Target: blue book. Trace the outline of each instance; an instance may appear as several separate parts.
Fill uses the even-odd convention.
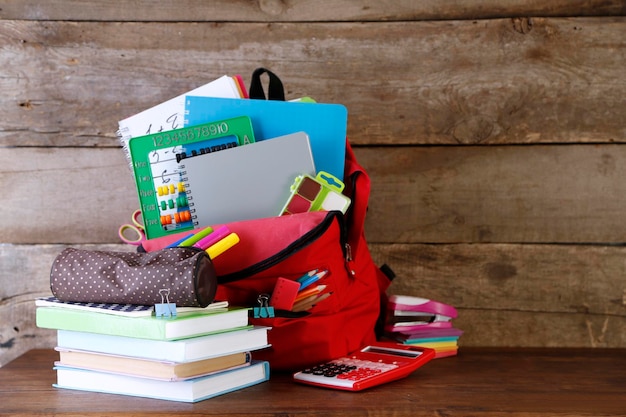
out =
[[[133,396],[185,402],[197,402],[267,381],[270,375],[269,363],[265,361],[253,361],[250,366],[219,372],[210,375],[187,380],[173,381],[166,381],[126,375],[59,366],[55,368],[57,373],[57,383],[53,385],[58,388]]]
[[[309,137],[316,171],[327,171],[343,181],[344,170],[347,126],[347,110],[345,106],[337,104],[294,102],[267,100],[239,99],[187,96],[185,107],[185,126],[191,126],[241,116],[250,116],[256,141],[266,140],[302,131],[306,133]]]

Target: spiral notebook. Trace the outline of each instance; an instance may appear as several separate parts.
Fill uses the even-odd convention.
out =
[[[295,133],[219,152],[195,156],[182,160],[180,167],[182,180],[185,186],[194,226],[201,227],[226,223],[236,221],[278,216],[291,193],[290,187],[296,177],[303,174],[315,175],[315,167],[308,135],[303,132]]]
[[[258,142],[299,131],[305,131],[309,136],[316,169],[327,172],[343,181],[346,150],[347,115],[347,108],[342,104],[290,102],[274,100],[241,100],[228,98],[202,97],[187,95],[185,109],[186,114],[185,125],[189,126],[244,115],[251,118],[256,141]]]

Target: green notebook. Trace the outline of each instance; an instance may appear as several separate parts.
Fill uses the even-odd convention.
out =
[[[128,317],[111,314],[90,312],[67,308],[55,307],[37,307],[36,312],[36,323],[37,327],[61,330],[69,330],[93,333],[157,340],[174,340],[221,332],[243,328],[248,325],[248,308],[230,308],[218,311],[180,313],[176,316],[171,318],[158,318],[154,316],[142,317]]]

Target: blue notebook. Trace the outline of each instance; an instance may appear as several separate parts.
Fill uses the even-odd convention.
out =
[[[329,172],[343,181],[344,171],[347,124],[347,110],[345,106],[338,104],[312,103],[265,100],[218,98],[209,97],[187,96],[185,108],[186,116],[184,125],[189,126],[241,116],[247,116],[251,118],[256,142],[302,131],[309,136],[311,148],[316,170]]]

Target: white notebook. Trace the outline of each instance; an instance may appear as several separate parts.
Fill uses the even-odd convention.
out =
[[[237,83],[233,77],[225,75],[217,79],[195,89],[166,101],[118,122],[119,129],[117,134],[132,172],[132,163],[128,143],[131,138],[143,136],[153,133],[162,132],[184,127],[185,100],[187,95],[215,97],[230,98],[242,98],[242,92],[237,88]]]
[[[180,166],[182,180],[185,185],[193,222],[196,227],[203,227],[236,221],[278,216],[291,193],[290,188],[297,176],[304,174],[315,175],[315,167],[308,136],[303,132],[295,133],[230,149],[183,159]]]

